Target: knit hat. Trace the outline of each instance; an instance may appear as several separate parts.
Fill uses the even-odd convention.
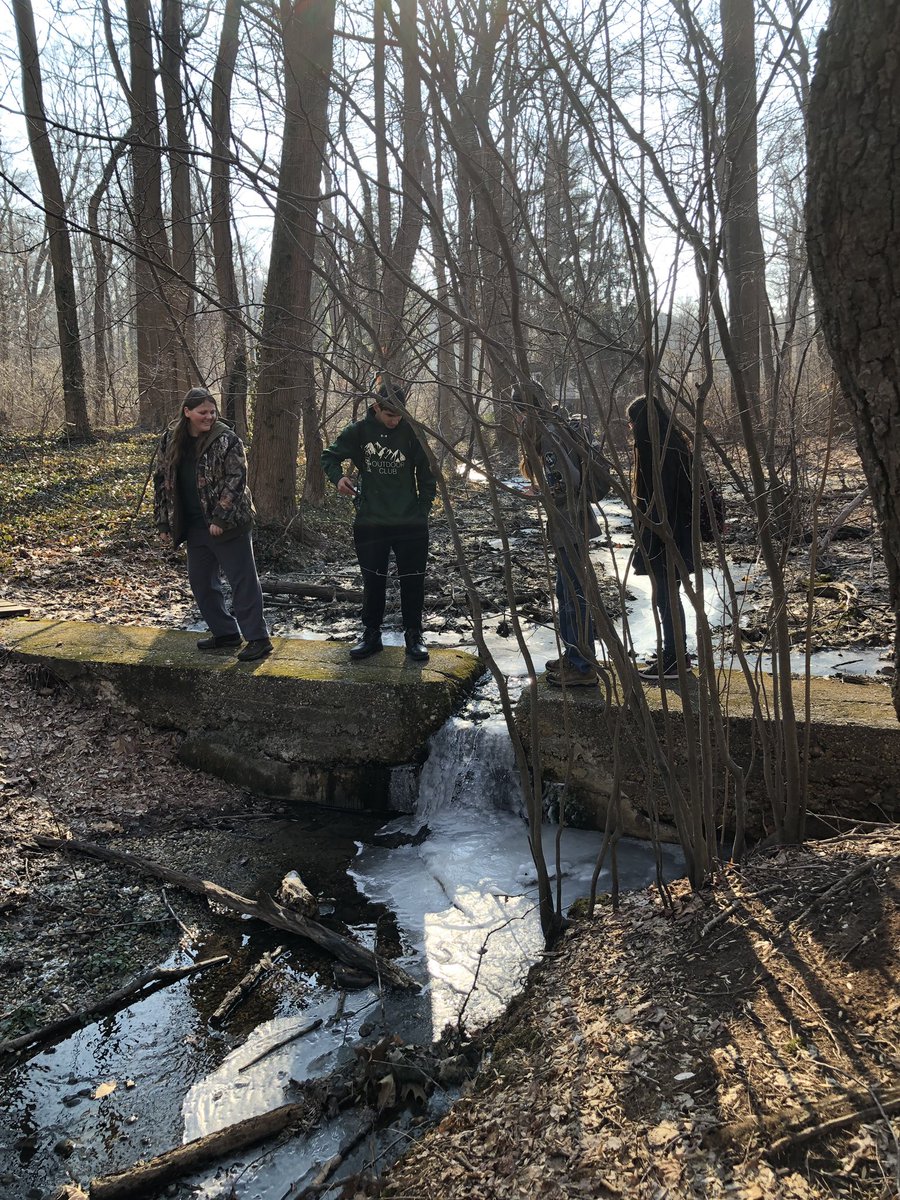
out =
[[[389,384],[382,382],[376,393],[378,403],[382,409],[402,415],[405,411],[406,394],[404,388],[398,384]]]

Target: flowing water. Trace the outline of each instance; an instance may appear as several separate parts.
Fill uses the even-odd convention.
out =
[[[389,849],[360,843],[350,873],[358,894],[353,904],[338,898],[337,911],[363,943],[374,946],[379,922],[391,921],[404,954],[400,963],[424,985],[420,995],[380,994],[373,988],[341,996],[320,960],[297,947],[266,989],[265,1016],[250,1028],[237,1020],[234,1032],[215,1032],[207,1021],[219,998],[272,938],[244,920],[233,924],[234,977],[204,975],[176,984],[32,1056],[0,1079],[0,1195],[6,1200],[38,1200],[67,1178],[84,1182],[291,1100],[290,1082],[325,1075],[348,1056],[361,1035],[397,1034],[406,1041],[429,1043],[460,1016],[471,1031],[499,1013],[520,988],[525,974],[542,952],[535,881],[510,740],[497,710],[492,685],[487,684],[434,737],[421,773],[399,768],[394,781],[398,804],[414,809],[388,826],[386,832],[430,830],[422,844]],[[325,1126],[310,1140],[246,1151],[237,1162],[221,1163],[178,1186],[177,1195],[224,1198],[233,1182],[237,1196],[251,1200],[280,1200],[352,1135],[356,1116]],[[564,829],[560,836],[559,869],[565,905],[588,893],[601,839],[596,833]],[[308,840],[288,822],[273,821],[268,831],[257,823],[261,879],[270,880],[274,868],[303,870]],[[617,852],[621,887],[641,887],[656,877],[655,852],[645,843],[624,841]],[[241,1070],[263,1050],[318,1017],[320,1029]],[[352,836],[353,814],[328,814],[334,838]],[[681,872],[679,854],[664,846],[661,867],[669,879]],[[558,828],[544,828],[551,861]],[[177,951],[166,965],[183,965],[188,958]],[[609,887],[606,868],[598,888]]]

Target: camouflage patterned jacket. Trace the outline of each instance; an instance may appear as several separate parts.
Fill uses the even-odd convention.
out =
[[[227,424],[219,420],[196,446],[197,486],[200,502],[208,525],[215,524],[224,529],[223,537],[233,537],[249,530],[253,525],[254,512],[251,494],[247,484],[247,465],[244,447],[240,439]],[[177,466],[166,464],[166,447],[178,423],[174,421],[165,431],[158,446],[153,470],[155,523],[160,532],[172,534],[175,546],[181,543],[186,536],[177,487]]]

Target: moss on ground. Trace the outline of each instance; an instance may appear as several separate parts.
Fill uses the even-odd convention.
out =
[[[21,436],[0,438],[0,465],[3,475],[3,488],[0,494],[0,555],[8,555],[19,546],[52,544],[61,547],[74,546],[95,538],[114,539],[124,533],[136,510],[149,469],[156,435],[116,433],[87,444],[71,444],[63,440]],[[149,524],[152,516],[152,498],[145,494],[137,520]]]

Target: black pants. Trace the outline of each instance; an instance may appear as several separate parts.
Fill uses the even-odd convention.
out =
[[[663,643],[663,662],[667,667],[676,663],[678,646],[686,653],[686,636],[685,615],[680,596],[680,582],[676,571],[669,572],[665,552],[650,561],[650,572],[653,584],[653,603],[659,616]],[[670,592],[670,580],[674,585],[674,606],[671,601]],[[676,608],[680,618],[676,629]]]
[[[385,609],[387,576],[390,554],[393,549],[400,586],[401,611],[404,629],[421,629],[424,604],[425,577],[429,540],[428,525],[423,523],[412,525],[354,525],[354,539],[358,560],[363,576],[364,594],[362,610],[362,622],[365,628],[379,628],[382,622]]]

